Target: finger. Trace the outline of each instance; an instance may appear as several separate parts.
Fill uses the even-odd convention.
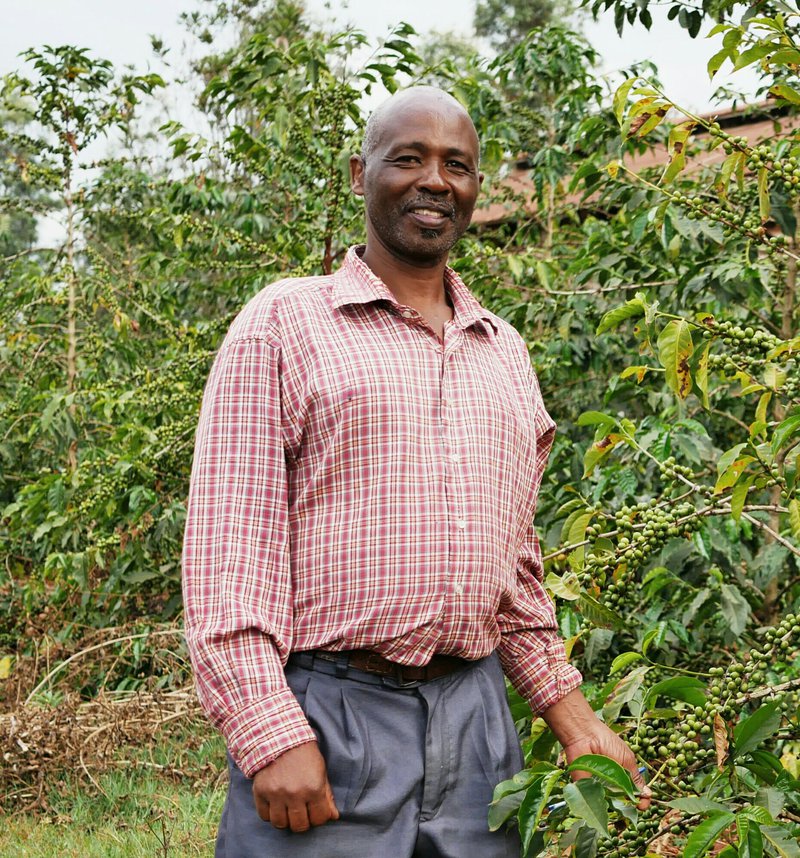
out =
[[[326,791],[331,813],[330,819],[337,820],[341,817],[337,806],[335,800],[332,790],[329,783],[326,783]]]
[[[311,802],[307,805],[309,820],[312,826],[322,825],[331,820],[335,820],[339,818],[339,813],[329,789],[326,793],[321,799]]]
[[[293,832],[298,833],[306,831],[311,827],[310,824],[307,808],[305,804],[300,804],[295,806],[289,807],[287,815],[290,828]]]
[[[286,829],[289,825],[286,806],[280,804],[270,803],[269,808],[269,820],[274,827],[280,829]]]
[[[270,821],[270,807],[269,802],[263,800],[258,795],[254,795],[254,803],[258,814],[261,819],[265,821]]]
[[[648,808],[651,802],[651,791],[644,779],[642,774],[636,766],[631,771],[633,782],[639,792],[639,801],[637,806],[639,810],[644,810]]]

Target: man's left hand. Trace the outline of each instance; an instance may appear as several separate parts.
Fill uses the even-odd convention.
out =
[[[595,754],[607,756],[622,765],[630,774],[634,784],[639,792],[638,809],[643,810],[650,806],[651,793],[638,769],[636,758],[626,743],[604,723],[599,720],[580,691],[575,690],[545,711],[542,716],[563,747],[567,762],[570,763],[584,754]],[[572,778],[586,777],[586,772],[574,772]]]

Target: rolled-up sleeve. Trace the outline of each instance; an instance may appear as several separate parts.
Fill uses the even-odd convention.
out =
[[[286,681],[283,668],[292,646],[292,587],[288,548],[287,478],[281,423],[280,344],[264,337],[226,340],[218,355],[206,387],[196,439],[182,565],[187,643],[194,668],[199,698],[210,718],[221,731],[238,766],[249,778],[288,749],[316,738]]]
[[[558,629],[554,605],[543,585],[543,565],[540,544],[531,518],[517,561],[518,596],[512,608],[498,617],[501,640],[498,652],[506,676],[521,696],[529,702],[534,713],[539,714],[557,702],[582,683],[581,673],[568,662],[563,641]],[[543,475],[555,436],[555,423],[544,408],[535,374],[531,368],[530,379],[533,413],[533,426],[536,439],[536,475],[532,488],[535,508]]]

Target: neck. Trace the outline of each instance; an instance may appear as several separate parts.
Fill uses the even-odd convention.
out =
[[[369,241],[362,258],[365,263],[384,283],[400,304],[418,308],[446,304],[446,294],[444,284],[444,273],[446,266],[446,257],[427,266],[413,265],[392,255],[381,245]]]

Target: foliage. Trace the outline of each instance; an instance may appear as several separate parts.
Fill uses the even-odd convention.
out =
[[[501,51],[508,51],[523,41],[530,31],[541,29],[572,12],[571,4],[562,0],[537,0],[533,3],[528,0],[478,0],[475,8],[474,21],[474,29],[477,36],[487,38],[492,47]]]
[[[656,84],[634,75],[611,99],[593,73],[594,52],[580,38],[558,27],[538,31],[490,61],[471,54],[431,67],[405,24],[372,51],[360,32],[320,33],[297,19],[286,35],[247,2],[257,28],[246,27],[233,50],[203,60],[201,108],[215,123],[214,142],[167,120],[173,172],[155,176],[144,162],[119,154],[88,174],[75,169],[90,137],[130,124],[136,101],[162,82],[149,76],[116,81],[109,66],[69,47],[30,55],[40,66],[39,84],[8,77],[6,95],[36,114],[38,123],[6,137],[5,187],[30,186],[13,211],[39,212],[59,204],[67,238],[53,250],[25,249],[3,258],[0,439],[4,571],[0,575],[3,645],[10,651],[21,634],[50,626],[66,639],[81,627],[178,614],[179,549],[193,433],[204,377],[221,334],[242,302],[280,276],[330,271],[361,232],[361,212],[347,191],[346,157],[358,147],[365,95],[415,80],[440,80],[464,102],[479,128],[490,198],[509,212],[502,222],[473,229],[454,251],[453,263],[488,307],[515,325],[529,343],[547,404],[561,428],[536,513],[545,556],[545,583],[557,602],[560,625],[598,715],[618,725],[644,765],[656,799],[651,812],[635,811],[626,776],[598,758],[580,762],[594,777],[574,784],[559,763],[552,735],[512,697],[530,766],[498,789],[490,822],[519,824],[528,855],[570,848],[579,856],[641,854],[663,847],[688,855],[795,855],[800,801],[797,691],[800,686],[800,499],[797,495],[800,381],[795,333],[800,145],[787,113],[794,103],[796,60],[792,18],[764,15],[733,25],[729,6],[717,34],[723,44],[710,66],[758,64],[782,106],[775,129],[764,141],[750,141],[720,121],[687,113],[673,122],[676,108]],[[633,172],[631,157],[661,145],[665,164],[644,173]],[[528,181],[520,187],[501,181],[509,160]]]

